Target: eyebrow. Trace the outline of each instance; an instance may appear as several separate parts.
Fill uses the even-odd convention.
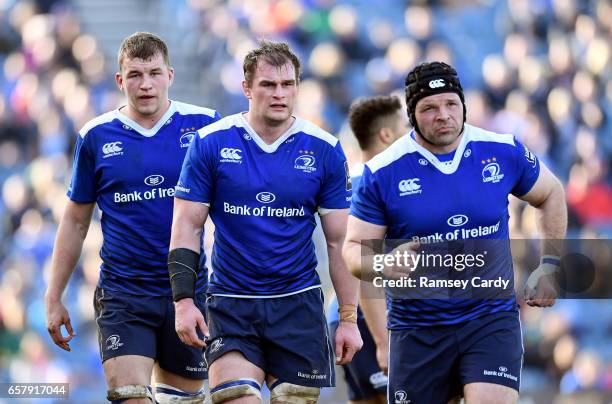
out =
[[[430,106],[434,107],[438,104],[430,101],[424,101],[421,105],[421,107],[425,107]],[[456,102],[458,101],[454,98],[448,97],[450,98],[445,98],[440,101],[444,102]]]
[[[132,74],[136,73],[139,74],[143,72],[142,70],[136,69],[131,69],[133,70],[128,70],[126,74]],[[160,67],[156,67],[149,70],[151,72],[155,72],[162,71],[162,68]]]
[[[262,79],[260,82],[260,84],[276,84],[280,82],[280,83],[285,84],[295,83],[296,81],[295,79],[291,79],[278,81],[278,82],[274,80]]]

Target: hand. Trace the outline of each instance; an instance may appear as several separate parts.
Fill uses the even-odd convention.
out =
[[[363,342],[356,323],[345,321],[340,321],[336,333],[335,341],[336,363],[338,365],[343,365],[349,363],[352,359],[355,353],[361,349]]]
[[[184,298],[174,303],[175,309],[175,329],[181,341],[187,345],[198,348],[203,348],[205,345],[205,341],[209,336],[209,331],[201,311],[196,306],[192,298]],[[204,340],[200,339],[197,334],[196,327],[201,331],[205,338]]]
[[[546,263],[541,263],[539,267],[532,273],[530,275],[526,283],[524,293],[525,301],[529,306],[542,307],[548,307],[553,306],[558,295],[558,286],[554,276],[560,267]]]
[[[76,334],[73,330],[68,312],[63,304],[60,300],[49,300],[47,298],[45,302],[46,310],[47,329],[54,343],[59,347],[67,351],[71,351],[69,343]],[[68,336],[63,336],[61,330],[62,324],[68,333]]]
[[[381,370],[386,375],[388,375],[388,346],[385,342],[381,344],[377,344],[376,351],[376,358],[378,365]]]
[[[411,241],[400,245],[395,248],[389,253],[387,255],[393,256],[393,265],[389,266],[385,266],[382,273],[385,278],[390,279],[399,279],[409,277],[411,273],[416,269],[414,258],[417,252],[420,247],[420,243],[415,241]]]

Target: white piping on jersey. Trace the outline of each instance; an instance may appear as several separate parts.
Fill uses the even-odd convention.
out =
[[[289,138],[293,134],[300,131],[304,125],[303,126],[303,121],[299,118],[295,117],[294,116],[295,120],[291,126],[276,140],[271,144],[267,144],[257,133],[250,125],[247,121],[241,112],[240,118],[243,122],[243,126],[256,144],[266,153],[274,153],[283,142]]]
[[[254,299],[261,298],[259,299],[279,298],[293,295],[297,294],[313,289],[317,288],[321,288],[321,284],[312,286],[293,292],[282,294],[276,295],[272,295],[268,296],[268,295],[263,296],[259,295],[237,295],[231,294],[215,293],[211,293],[211,295],[216,296],[236,298]]]
[[[210,116],[208,117],[214,118],[216,111],[212,109],[191,104],[176,101],[172,101],[173,104],[175,104],[177,112],[178,112],[182,115],[196,115],[200,114]]]
[[[243,127],[242,122],[239,118],[239,114],[233,114],[235,115],[230,115],[219,120],[202,128],[197,131],[199,137],[203,138],[212,133],[217,131],[226,130],[232,127]]]
[[[426,160],[444,174],[452,174],[456,171],[463,156],[465,148],[471,142],[494,142],[515,145],[514,138],[512,134],[499,134],[466,124],[465,125],[464,133],[456,150],[453,159],[450,163],[441,162],[434,154],[416,142],[412,137],[413,131],[409,135],[402,137],[394,143],[386,150],[376,156],[366,164],[370,169],[372,173],[394,162],[406,154],[417,152],[423,156]]]
[[[344,209],[329,209],[321,207],[318,207],[317,211],[318,211],[319,216],[324,216],[335,211],[342,210],[346,210]]]
[[[390,164],[404,156],[405,154],[416,152],[416,150],[413,143],[409,142],[410,135],[401,137],[385,150],[375,156],[365,164],[371,171],[373,173],[382,168]]]
[[[365,168],[365,165],[362,163],[358,163],[354,165],[353,165],[349,171],[351,177],[362,176]]]
[[[155,135],[159,130],[177,110],[175,103],[171,101],[168,109],[152,128],[146,129],[123,113],[119,110],[124,107],[121,107],[116,110],[116,116],[121,122],[130,127],[140,134],[146,137],[151,137]]]
[[[116,118],[116,110],[113,110],[96,117],[89,121],[83,126],[79,132],[79,134],[83,139],[89,131],[95,127],[112,121]]]
[[[283,142],[292,135],[300,131],[306,135],[312,136],[322,140],[335,147],[338,141],[334,136],[306,120],[296,117],[294,122],[284,134],[271,144],[267,144],[263,140],[250,125],[244,117],[244,112],[231,115],[203,128],[198,131],[198,135],[203,138],[212,133],[217,131],[226,130],[232,127],[237,127],[244,128],[261,150],[267,153],[274,153]]]
[[[120,111],[121,108],[105,113],[87,122],[78,133],[83,139],[89,131],[95,127],[112,121],[116,118],[142,135],[146,137],[152,137],[157,133],[162,125],[164,125],[175,111],[182,115],[191,115],[200,114],[209,116],[214,119],[216,111],[211,109],[175,101],[170,101],[171,103],[165,114],[161,117],[153,128],[149,129],[144,128],[121,112]]]
[[[304,129],[304,134],[315,137],[328,143],[333,147],[335,147],[339,141],[336,137],[309,121],[300,119],[303,123]]]

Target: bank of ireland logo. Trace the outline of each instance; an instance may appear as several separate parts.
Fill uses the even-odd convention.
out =
[[[297,157],[294,163],[294,168],[308,173],[316,171],[316,167],[314,167],[316,160],[314,156],[310,155],[299,155],[301,156]]]
[[[120,141],[114,141],[116,142],[112,142],[106,143],[102,146],[103,158],[106,158],[123,154],[122,142]]]
[[[120,336],[116,334],[113,335],[109,336],[106,340],[106,350],[116,350],[124,344],[120,342]]]
[[[163,183],[165,179],[162,175],[156,174],[152,175],[149,175],[144,179],[144,183],[149,186],[157,186]]]
[[[442,79],[434,79],[436,80],[431,80],[429,83],[429,87],[432,89],[443,87],[446,85],[444,80]]]
[[[242,163],[242,150],[241,150],[237,148],[222,148],[220,152],[221,159],[220,162],[241,163]]]
[[[482,170],[482,179],[484,183],[497,183],[504,178],[504,174],[501,173],[500,165],[496,161],[495,156],[493,158],[485,160],[481,160],[482,164],[486,164]]]
[[[273,202],[276,198],[274,194],[270,192],[264,191],[265,192],[261,192],[256,195],[256,199],[258,202],[267,204]]]
[[[407,393],[403,390],[398,390],[394,392],[395,404],[408,404],[412,401],[407,399]]]
[[[452,216],[447,219],[447,224],[452,227],[459,227],[465,225],[469,220],[467,216],[463,214],[459,214]]]
[[[189,132],[182,134],[179,140],[180,142],[180,146],[181,148],[185,148],[189,147],[189,146],[195,137],[196,136],[196,132]]]
[[[500,372],[504,373],[508,371],[508,368],[504,366],[500,366],[499,369]]]
[[[400,192],[399,196],[402,196],[422,193],[421,185],[419,184],[420,178],[412,178],[410,179],[401,180],[398,184],[398,188]]]

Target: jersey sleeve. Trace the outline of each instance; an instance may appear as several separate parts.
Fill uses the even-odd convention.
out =
[[[71,201],[82,203],[88,203],[95,202],[97,198],[96,189],[95,162],[94,156],[87,141],[87,137],[79,135],[76,142],[74,154],[71,180],[67,194]]]
[[[537,180],[540,172],[540,164],[538,158],[524,145],[515,139],[515,152],[517,176],[516,177],[516,182],[511,192],[515,196],[519,197],[529,192]]]
[[[213,180],[215,173],[215,168],[212,157],[213,153],[211,141],[208,136],[202,137],[198,134],[194,139],[189,147],[184,160],[181,171],[178,184],[175,188],[175,196],[180,198],[196,202],[211,203],[213,192]]]
[[[376,179],[374,175],[366,165],[358,185],[354,192],[351,205],[350,214],[364,221],[375,224],[382,225],[387,225],[384,205]]]
[[[344,209],[349,208],[352,188],[351,183],[347,160],[341,147],[340,142],[338,142],[331,153],[327,156],[326,163],[325,172],[321,190],[319,194],[319,199],[318,204],[320,208],[327,209]]]

